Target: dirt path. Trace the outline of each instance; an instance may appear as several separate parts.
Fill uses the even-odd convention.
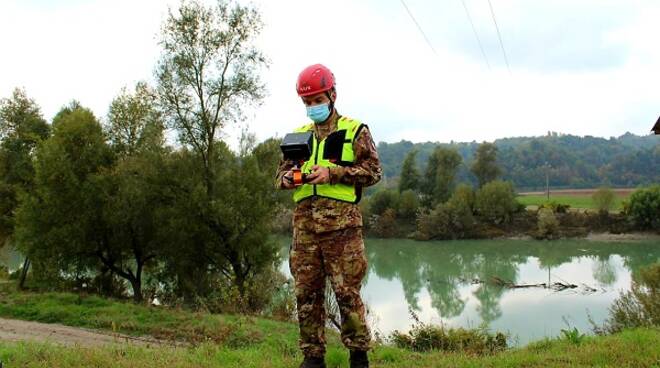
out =
[[[66,345],[95,346],[107,344],[122,344],[126,343],[144,346],[170,344],[167,342],[150,338],[136,337],[118,334],[106,333],[87,329],[71,327],[58,324],[49,324],[0,318],[0,342],[5,341],[30,341],[49,342]]]

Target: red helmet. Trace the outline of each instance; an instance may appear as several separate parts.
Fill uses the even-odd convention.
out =
[[[333,73],[326,67],[320,64],[314,64],[306,68],[299,74],[296,86],[296,89],[299,96],[308,96],[331,90],[335,85],[335,79]]]

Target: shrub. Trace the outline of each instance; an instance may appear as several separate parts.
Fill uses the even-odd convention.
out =
[[[386,238],[394,237],[396,234],[397,225],[396,222],[396,215],[394,209],[388,208],[380,215],[375,215],[371,218],[373,219],[372,230],[377,237]]]
[[[396,330],[390,334],[390,339],[395,346],[402,348],[420,352],[434,350],[457,352],[463,352],[475,354],[484,354],[504,350],[507,346],[507,338],[505,334],[499,332],[492,334],[483,329],[445,328],[443,325],[437,326],[421,323],[414,313],[412,313],[415,323],[409,333],[402,333]]]
[[[641,229],[649,229],[660,230],[660,185],[654,185],[650,187],[639,189],[633,192],[624,208],[624,211],[635,226]]]
[[[656,327],[660,326],[660,261],[640,270],[638,277],[634,277],[631,286],[631,290],[620,295],[610,308],[610,316],[603,327],[602,331],[611,333],[618,332],[626,328],[645,327]]]
[[[566,204],[562,204],[552,200],[544,202],[540,207],[539,205],[539,209],[545,208],[546,209],[550,209],[552,212],[557,213],[567,213],[569,208],[570,208],[570,205]]]
[[[420,205],[417,193],[412,190],[404,190],[400,195],[398,206],[398,212],[399,217],[408,220],[412,219],[413,221],[416,217],[419,206]]]
[[[511,182],[506,182],[498,180],[486,184],[476,192],[474,207],[476,214],[485,221],[496,225],[500,224],[507,223],[511,220],[513,214],[520,211],[524,206],[517,202],[515,193]]]
[[[369,213],[373,215],[381,215],[388,209],[392,209],[397,210],[398,206],[399,195],[397,191],[388,189],[384,189],[386,190],[381,190],[373,194],[369,199]]]
[[[613,208],[615,200],[615,193],[611,189],[603,187],[604,188],[600,188],[592,194],[592,200],[599,212],[609,212],[609,210]]]
[[[550,239],[554,237],[557,233],[559,226],[559,222],[554,212],[547,208],[542,208],[538,211],[537,218],[537,224],[538,228],[537,233],[539,238],[543,238]]]
[[[451,237],[450,218],[449,211],[446,204],[439,204],[432,210],[426,213],[419,213],[417,220],[417,232],[416,230],[415,238],[419,240],[440,239],[447,239]]]

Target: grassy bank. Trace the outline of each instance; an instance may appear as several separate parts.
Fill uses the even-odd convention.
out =
[[[55,322],[67,325],[116,331],[132,335],[150,335],[161,338],[177,339],[193,343],[190,347],[143,347],[120,345],[90,348],[56,346],[43,343],[0,343],[0,359],[9,367],[187,367],[296,367],[301,358],[297,345],[298,332],[295,324],[254,317],[217,315],[160,307],[148,307],[91,296],[80,298],[76,294],[60,293],[22,293],[5,290],[0,293],[0,316],[10,318],[44,322]],[[540,367],[587,366],[624,366],[649,367],[660,362],[660,345],[654,342],[660,341],[660,329],[637,329],[610,336],[584,338],[577,344],[565,340],[544,340],[522,348],[484,356],[440,352],[418,353],[389,346],[377,345],[371,355],[374,367],[433,367],[437,366],[482,367],[536,366]],[[347,367],[347,353],[342,347],[336,335],[330,333],[327,359],[330,367]]]
[[[546,340],[532,344],[527,347],[486,356],[471,356],[459,353],[445,353],[439,352],[415,353],[396,348],[384,346],[376,347],[371,354],[372,367],[560,367],[572,366],[625,367],[654,367],[660,360],[660,330],[636,329],[610,336],[585,338],[578,346],[566,340]],[[109,346],[98,348],[65,347],[33,343],[11,343],[0,346],[0,359],[11,367],[210,367],[240,368],[255,367],[296,367],[301,359],[292,341],[283,338],[277,343],[241,348],[231,348],[210,344],[205,344],[192,348],[143,348],[124,345]],[[339,346],[332,344],[325,359],[329,367],[347,367],[347,353]]]
[[[597,207],[590,195],[552,195],[551,193],[550,200],[561,204],[566,204],[570,206],[570,208],[581,209],[596,209]],[[521,203],[527,206],[539,206],[547,202],[547,196],[543,195],[522,195],[517,197],[517,200]],[[616,196],[614,202],[612,209],[614,211],[618,211],[622,210],[622,204],[626,197]]]
[[[0,292],[0,317],[48,323],[58,323],[69,326],[81,327],[116,332],[134,336],[148,335],[160,339],[180,341],[195,344],[208,341],[230,347],[241,347],[271,342],[282,339],[295,341],[298,333],[297,325],[268,319],[236,315],[219,315],[164,307],[137,305],[127,302],[111,300],[92,295],[83,297],[70,293],[43,293],[15,292],[6,290]]]

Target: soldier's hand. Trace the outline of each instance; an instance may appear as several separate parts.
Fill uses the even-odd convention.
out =
[[[325,184],[330,182],[330,177],[329,168],[317,165],[313,165],[311,173],[307,175],[307,184]]]
[[[282,187],[285,189],[291,189],[295,188],[295,186],[293,182],[293,172],[294,171],[290,170],[285,173],[285,174],[282,179]]]

